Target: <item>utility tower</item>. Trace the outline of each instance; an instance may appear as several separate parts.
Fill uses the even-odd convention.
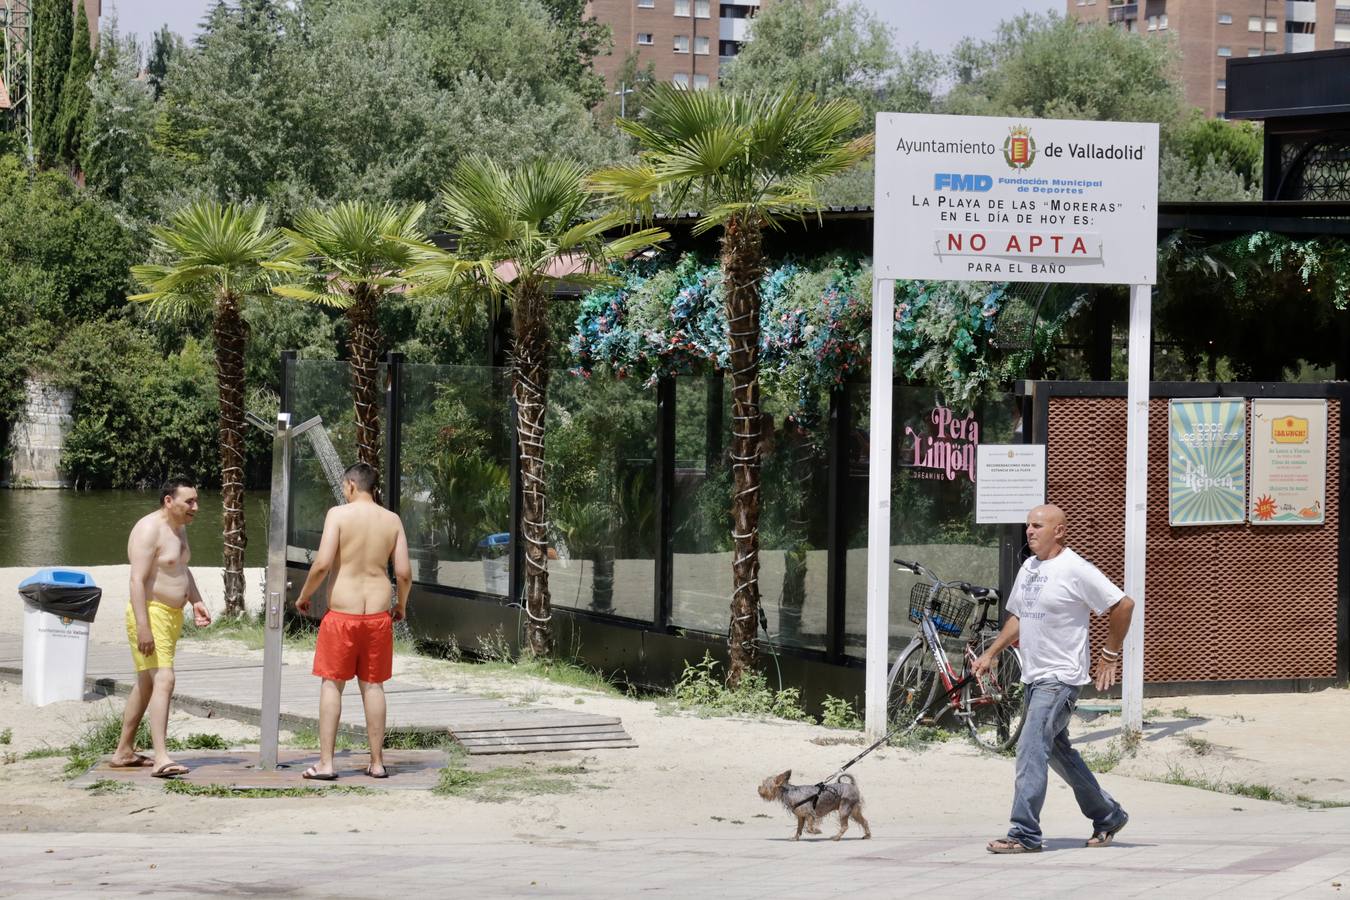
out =
[[[12,127],[17,131],[31,165],[34,158],[33,141],[33,110],[31,96],[31,86],[33,81],[32,22],[31,0],[0,0],[0,27],[4,40],[4,68],[0,72],[0,110],[12,117]]]

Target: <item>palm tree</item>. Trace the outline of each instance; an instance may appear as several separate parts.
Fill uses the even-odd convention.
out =
[[[848,139],[860,123],[861,111],[854,102],[842,100],[819,103],[813,95],[797,93],[739,95],[714,91],[688,91],[664,85],[652,89],[641,121],[619,120],[620,126],[640,142],[642,156],[637,163],[597,172],[592,183],[609,197],[627,204],[636,214],[648,218],[659,201],[667,210],[680,210],[691,204],[702,212],[694,233],[720,228],[721,264],[733,391],[731,454],[733,468],[732,533],[734,545],[728,681],[734,686],[753,663],[759,602],[760,410],[758,359],[760,336],[760,280],[764,265],[763,232],[820,207],[816,192],[823,180],[846,170],[872,153],[873,135]]]
[[[160,262],[132,267],[132,275],[147,291],[130,297],[131,301],[148,302],[151,316],[183,320],[210,310],[219,400],[219,439],[223,509],[223,572],[227,615],[244,613],[243,553],[247,542],[243,507],[245,352],[249,329],[242,313],[247,302],[267,297],[271,279],[264,264],[273,259],[283,245],[279,231],[266,225],[265,207],[244,207],[201,200],[174,213],[168,226],[152,227],[152,257]]]
[[[474,156],[460,162],[442,192],[441,204],[446,228],[459,242],[455,251],[447,253],[423,244],[424,261],[409,273],[418,290],[450,294],[463,300],[487,300],[496,308],[505,300],[512,317],[513,339],[511,361],[523,495],[521,528],[526,560],[525,601],[528,650],[537,657],[547,656],[552,650],[551,608],[546,564],[549,528],[544,462],[545,411],[550,357],[547,305],[556,284],[588,285],[608,282],[604,265],[667,237],[659,229],[645,229],[608,241],[604,233],[627,222],[622,214],[587,219],[588,193],[585,171],[573,162],[544,158],[508,171],[486,157]]]
[[[345,308],[348,327],[348,350],[355,418],[358,459],[381,471],[379,385],[377,381],[378,359],[385,342],[378,321],[379,306],[390,289],[405,286],[404,272],[420,258],[418,246],[425,238],[418,225],[426,211],[425,204],[376,204],[360,201],[344,201],[327,210],[308,210],[297,216],[294,229],[282,229],[289,247],[284,259],[270,266],[276,271],[302,281],[273,287],[275,294],[305,301],[324,301]]]

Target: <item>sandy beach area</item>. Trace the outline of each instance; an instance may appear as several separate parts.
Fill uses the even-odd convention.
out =
[[[796,782],[814,783],[854,755],[861,745],[860,733],[776,720],[702,717],[659,699],[639,699],[468,663],[400,653],[396,661],[396,678],[530,704],[620,716],[639,748],[469,759],[471,770],[514,765],[537,770],[568,766],[568,792],[519,796],[495,802],[404,792],[293,798],[247,799],[178,796],[151,786],[106,796],[69,787],[61,757],[24,758],[31,750],[68,745],[94,721],[121,712],[120,698],[27,707],[16,683],[0,681],[0,730],[10,742],[0,746],[0,830],[227,832],[270,835],[378,831],[527,837],[562,833],[747,832],[782,838],[792,827],[783,808],[761,801],[754,789],[766,776],[791,768]],[[1350,710],[1345,690],[1309,694],[1169,698],[1148,702],[1150,725],[1133,755],[1118,742],[1118,722],[1112,715],[1074,721],[1075,742],[1103,768],[1102,782],[1132,813],[1182,819],[1240,810],[1249,815],[1290,811],[1291,805],[1161,782],[1260,783],[1288,796],[1350,802],[1338,737],[1350,732]],[[930,825],[997,836],[1005,829],[1012,789],[1013,759],[985,753],[958,736],[912,749],[883,748],[854,767],[874,830],[912,832]],[[93,637],[101,642],[125,641],[120,610],[126,599],[127,566],[91,569],[105,593]],[[1084,838],[1089,830],[1065,785],[1052,778],[1046,813],[1047,834]],[[257,744],[257,728],[232,721],[174,713],[170,734],[214,733],[233,746]],[[21,616],[15,586],[29,571],[0,570],[0,589],[15,599],[0,605],[0,632],[19,634]],[[195,639],[194,649],[232,656],[262,656],[236,639]],[[196,578],[214,611],[221,605],[219,571],[195,569]],[[308,666],[311,651],[288,645],[286,662]]]

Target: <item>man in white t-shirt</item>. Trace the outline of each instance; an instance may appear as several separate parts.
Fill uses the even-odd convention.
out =
[[[1033,556],[1025,562],[1016,579],[1007,606],[1007,619],[997,641],[973,664],[976,674],[987,672],[1001,651],[1018,641],[1026,696],[1026,712],[1017,750],[1015,792],[1008,837],[990,842],[988,850],[994,853],[1040,852],[1042,839],[1039,817],[1047,793],[1048,768],[1052,768],[1073,790],[1081,811],[1093,821],[1094,833],[1085,846],[1106,847],[1129,819],[1127,814],[1099,784],[1069,740],[1067,727],[1082,685],[1093,683],[1099,691],[1109,690],[1118,680],[1121,648],[1131,620],[1134,603],[1099,570],[1066,546],[1066,515],[1054,505],[1042,505],[1028,513],[1026,537]],[[1109,634],[1090,673],[1089,616],[1109,613]]]

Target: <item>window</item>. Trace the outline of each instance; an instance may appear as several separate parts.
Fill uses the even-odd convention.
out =
[[[1227,13],[1220,13],[1218,16],[1218,24],[1223,25],[1230,25],[1233,21],[1232,15]]]
[[[705,36],[696,36],[694,42],[694,52],[698,55],[708,55],[710,51],[710,38]]]
[[[1276,33],[1277,29],[1277,22],[1275,18],[1267,18],[1265,21],[1265,31],[1268,33]]]
[[[1350,42],[1350,25],[1337,24],[1335,27],[1334,38],[1334,42]]]
[[[674,0],[674,15],[688,17],[690,14],[690,0]]]
[[[689,87],[689,75],[686,73],[675,73],[672,78],[672,82],[676,87],[687,88]]]
[[[693,78],[693,86],[695,90],[705,90],[709,88],[709,76],[705,74],[695,74]]]
[[[673,48],[675,53],[688,53],[690,46],[688,35],[675,35],[673,41]]]
[[[1216,88],[1219,90],[1226,90],[1226,79],[1218,79],[1216,83]]]
[[[728,40],[723,40],[719,42],[719,53],[721,57],[734,57],[738,55],[739,49],[739,42]]]
[[[694,0],[694,15],[698,18],[710,18],[710,0]]]
[[[1259,57],[1263,54],[1261,48],[1251,48],[1249,47],[1247,51],[1247,57]]]
[[[1217,55],[1220,57],[1229,57],[1232,55],[1231,50],[1232,49],[1228,47],[1221,46],[1217,48]]]
[[[1336,0],[1335,9],[1340,10],[1350,10],[1350,0]]]
[[[654,8],[654,0],[637,0],[637,8]]]
[[[636,41],[638,45],[653,45],[654,42],[652,33],[643,33],[639,32],[636,36]]]
[[[1260,32],[1262,29],[1262,17],[1258,16],[1250,16],[1248,22],[1248,31],[1253,32]]]

